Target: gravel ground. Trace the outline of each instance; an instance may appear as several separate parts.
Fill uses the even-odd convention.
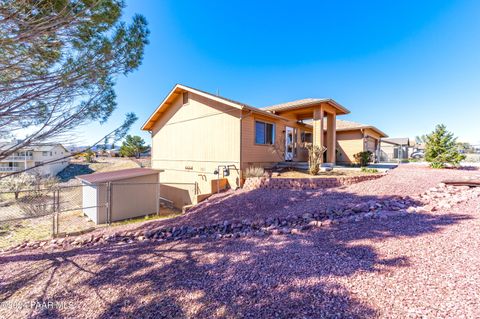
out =
[[[212,196],[181,216],[167,220],[147,222],[140,225],[136,224],[96,231],[94,233],[112,233],[126,231],[136,231],[166,226],[179,226],[183,225],[198,226],[209,224],[221,223],[225,220],[233,221],[246,219],[255,220],[260,218],[277,217],[285,217],[289,215],[301,215],[305,213],[312,213],[330,208],[342,207],[347,204],[352,204],[391,198],[399,196],[408,197],[416,196],[437,185],[443,180],[471,176],[480,176],[480,170],[463,170],[445,169],[441,170],[431,169],[422,165],[410,164],[404,164],[391,171],[384,177],[374,180],[337,188],[301,191],[297,190],[284,190],[258,189],[250,191],[239,190],[225,192]],[[413,203],[417,201],[412,198]]]
[[[480,256],[477,251],[480,246],[480,201],[476,199],[447,211],[347,224],[342,224],[309,231],[301,235],[283,235],[260,238],[229,239],[216,241],[198,240],[164,243],[147,242],[76,249],[64,252],[43,253],[32,251],[0,256],[0,302],[0,316],[16,318],[32,316],[43,318],[71,317],[86,318],[269,318],[273,317],[284,318],[478,318],[480,314]],[[28,302],[28,307],[11,311],[8,303],[19,305]],[[57,307],[48,308],[48,302],[55,302]],[[37,302],[32,309],[30,301]]]
[[[480,197],[446,210],[329,226],[311,230],[299,235],[279,235],[260,238],[209,240],[195,239],[176,242],[139,242],[81,248],[47,253],[35,250],[0,255],[0,318],[42,317],[47,318],[239,318],[379,318],[480,318],[480,253]],[[404,165],[381,179],[327,191],[278,193],[267,190],[221,194],[181,218],[172,219],[169,223],[195,223],[198,218],[204,223],[211,220],[242,216],[253,218],[259,214],[284,214],[296,209],[307,209],[321,205],[338,205],[356,200],[393,196],[415,196],[446,178],[480,175],[478,171],[434,170]]]

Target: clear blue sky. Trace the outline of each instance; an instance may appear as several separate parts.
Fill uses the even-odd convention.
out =
[[[130,133],[144,136],[150,144],[150,136],[139,128],[177,82],[215,93],[218,89],[221,95],[258,107],[309,97],[331,97],[352,111],[344,119],[375,125],[392,137],[411,137],[430,132],[436,124],[443,123],[465,142],[480,143],[480,1],[284,1],[163,1],[127,0],[126,19],[134,13],[141,13],[148,19],[151,35],[143,63],[139,70],[125,78],[119,78],[117,86],[118,109],[106,125],[93,124],[81,129],[84,142],[92,142],[122,121],[124,114],[133,111],[140,117]]]

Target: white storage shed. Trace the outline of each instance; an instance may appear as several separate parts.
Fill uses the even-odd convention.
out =
[[[162,170],[151,169],[147,168],[134,168],[121,170],[83,175],[77,177],[82,183],[82,207],[84,214],[97,224],[102,224],[151,214],[158,213],[159,209],[160,195],[160,174]]]

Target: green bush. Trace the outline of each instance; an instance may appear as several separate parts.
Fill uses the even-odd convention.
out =
[[[373,153],[370,151],[365,151],[361,152],[354,154],[354,157],[358,164],[359,163],[361,167],[366,166],[373,160]]]
[[[464,154],[459,153],[456,140],[453,134],[447,130],[445,125],[441,124],[436,126],[435,130],[427,136],[427,139],[425,149],[425,160],[430,163],[431,168],[443,168],[448,165],[457,166],[466,158]]]
[[[377,173],[379,172],[378,169],[374,168],[362,167],[361,170],[361,172],[368,173]]]

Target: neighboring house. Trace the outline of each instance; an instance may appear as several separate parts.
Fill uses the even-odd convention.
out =
[[[5,158],[0,160],[0,174],[9,173],[19,171],[36,166],[37,165],[57,159],[60,159],[70,154],[68,150],[64,148],[61,144],[36,144],[25,147]],[[54,176],[64,169],[69,163],[69,159],[65,159],[44,165],[29,171],[29,172],[38,174],[42,176]],[[1,148],[8,148],[9,144],[4,144]]]
[[[409,158],[409,154],[410,142],[409,138],[381,138],[381,145],[380,149],[381,151],[380,160],[384,162],[396,162],[407,159]]]
[[[305,149],[305,142],[326,147],[325,162],[336,163],[336,117],[350,112],[332,99],[305,99],[272,106],[261,109],[182,85],[176,85],[141,128],[146,131],[150,131],[152,136],[152,169],[163,169],[161,195],[173,201],[176,206],[194,204],[217,189],[223,179],[227,179],[231,188],[241,187],[245,169],[251,166],[269,166],[282,161],[306,161],[308,154]],[[312,120],[311,125],[305,124],[307,120]]]
[[[388,136],[386,134],[374,126],[349,121],[337,120],[336,126],[337,130],[336,134],[337,136],[337,154],[336,158],[338,163],[345,164],[350,164],[355,162],[354,155],[360,152],[369,151],[373,153],[375,162],[379,162],[380,152],[380,140]]]
[[[120,149],[118,148],[112,148],[114,149],[109,149],[104,152],[110,157],[118,157],[120,154]]]

